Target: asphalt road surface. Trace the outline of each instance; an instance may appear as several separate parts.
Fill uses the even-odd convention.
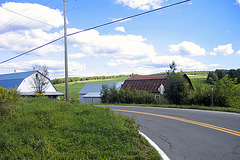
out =
[[[171,160],[240,160],[240,114],[222,112],[208,111],[161,108],[144,107],[116,106],[107,106],[114,110],[114,112],[130,116],[130,117],[135,116],[140,125],[140,131],[146,135],[160,147]],[[104,105],[100,106],[104,108]]]

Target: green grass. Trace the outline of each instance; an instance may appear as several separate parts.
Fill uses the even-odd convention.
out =
[[[190,79],[193,85],[193,88],[196,88],[197,85],[201,85],[203,87],[207,87],[211,85],[208,83],[207,82],[206,78],[207,80],[207,75],[188,75],[188,76]]]
[[[133,119],[119,114],[115,114],[108,108],[100,108],[89,105],[82,105],[78,103],[72,103],[40,97],[41,98],[24,98],[19,100],[15,105],[16,109],[9,114],[5,115],[0,115],[0,159],[83,159],[160,159],[158,153],[148,143],[148,142],[139,135],[137,125]]]
[[[100,80],[93,80],[83,81],[73,82],[69,82],[69,97],[75,99],[79,98],[78,92],[79,92],[86,82],[87,83],[97,83],[114,82],[123,82],[128,78],[130,77],[121,77],[119,78],[110,79]],[[65,83],[61,84],[56,84],[54,85],[59,92],[65,93]]]

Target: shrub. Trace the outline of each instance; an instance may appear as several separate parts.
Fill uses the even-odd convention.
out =
[[[125,90],[121,89],[122,90],[118,90],[115,86],[109,88],[107,85],[103,85],[102,87],[101,94],[101,102],[104,103],[125,103],[129,104],[133,103],[140,104],[147,104],[156,103],[156,100],[153,94],[143,91],[133,90],[135,91],[130,91],[129,89]]]
[[[210,106],[212,105],[212,93],[213,95],[213,104],[214,106],[225,107],[229,107],[240,108],[240,92],[239,87],[235,84],[237,83],[237,79],[228,78],[228,75],[226,75],[221,79],[219,80],[218,76],[215,74],[213,74],[214,80],[211,76],[209,79],[213,84],[213,85],[206,88],[204,88],[200,85],[198,85],[192,93],[189,99],[189,104],[201,105]],[[213,87],[213,92],[212,90]]]
[[[181,74],[182,73],[175,73],[173,72],[167,75],[166,85],[165,83],[166,91],[166,97],[169,101],[170,103],[179,104],[183,104],[185,100],[183,99],[187,96],[188,92],[186,92],[188,87],[186,87],[186,83],[187,83]]]
[[[11,110],[13,106],[11,104],[15,102],[19,97],[19,95],[17,91],[12,89],[12,88],[8,91],[7,89],[0,86],[0,113],[1,115],[6,114]]]

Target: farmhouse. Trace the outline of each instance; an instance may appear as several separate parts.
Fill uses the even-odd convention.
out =
[[[27,72],[15,73],[10,74],[6,74],[0,75],[0,86],[9,90],[11,88],[15,89],[18,91],[21,96],[36,96],[38,93],[36,87],[36,82],[33,82],[37,79],[36,78],[40,77],[44,80],[45,84],[44,89],[42,93],[43,94],[46,96],[50,97],[55,98],[59,96],[63,96],[64,94],[57,91],[57,90],[54,86],[49,78],[43,75],[38,71],[31,71]]]
[[[79,93],[79,101],[82,103],[100,103],[101,101],[101,90],[103,85],[108,85],[110,87],[116,86],[117,89],[120,89],[122,84],[124,83],[122,82],[110,82],[108,83],[86,83],[79,92],[78,95]]]
[[[141,76],[133,76],[127,79],[122,86],[122,89],[128,89],[131,91],[135,90],[146,91],[155,94],[155,96],[157,99],[159,95],[159,91],[158,90],[161,85],[165,86],[167,75],[145,75]],[[188,82],[190,87],[193,88],[190,80],[186,74],[184,74],[183,77]]]

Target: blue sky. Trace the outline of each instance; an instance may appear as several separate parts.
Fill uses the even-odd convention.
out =
[[[240,0],[190,0],[192,1],[131,19],[78,34],[68,37],[69,76],[80,76],[113,75],[137,73],[135,74],[150,74],[164,72],[169,69],[169,63],[175,61],[179,70],[188,71],[197,71],[221,69],[235,69],[239,68],[240,50]],[[19,0],[8,1],[0,0],[0,62],[22,53],[58,38],[63,35],[63,0],[33,0],[29,1]],[[176,0],[67,0],[66,5],[67,9],[68,33],[72,33],[101,24],[174,3],[179,2]],[[15,70],[19,72],[32,70],[32,68],[35,64],[47,66],[50,72],[50,78],[64,77],[64,56],[63,39],[28,54],[2,64],[0,64],[0,74],[11,73]]]

